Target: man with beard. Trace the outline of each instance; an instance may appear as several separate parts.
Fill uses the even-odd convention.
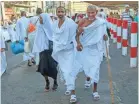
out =
[[[74,44],[73,44],[75,40],[77,25],[73,20],[67,17],[66,16],[66,12],[65,8],[60,6],[60,7],[57,8],[56,13],[57,11],[58,20],[55,21],[53,25],[53,33],[54,31],[53,38],[53,50],[52,57],[58,62],[59,66],[59,68],[62,74],[60,74],[64,77],[66,88],[67,86],[67,92],[66,90],[65,95],[70,95],[71,93],[70,102],[72,103],[77,101],[75,93],[75,82],[76,76],[78,72],[79,66],[76,60],[75,59],[75,55]]]

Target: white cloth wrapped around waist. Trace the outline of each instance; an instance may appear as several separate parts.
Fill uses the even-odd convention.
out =
[[[73,48],[74,48],[74,47],[73,43],[72,43],[65,45],[66,46],[62,45],[54,44],[53,47],[54,49],[52,54],[53,58],[57,61],[58,60],[57,57],[58,53],[61,51],[69,50]],[[56,47],[56,48],[55,49],[55,47]]]

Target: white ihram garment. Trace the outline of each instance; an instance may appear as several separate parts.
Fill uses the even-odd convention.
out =
[[[105,33],[104,29],[106,24],[105,23],[102,19],[96,18],[96,20],[90,25],[86,27],[84,27],[84,32],[82,36],[80,38],[81,43],[83,46],[83,50],[81,52],[77,52],[76,55],[76,56],[78,60],[82,66],[82,68],[84,71],[86,75],[87,76],[91,78],[91,83],[95,83],[94,82],[98,83],[99,79],[99,75],[100,65],[102,60],[103,52],[103,37]]]
[[[58,26],[59,21],[58,20],[54,22],[53,29],[54,33],[53,38],[53,51],[52,56],[58,63],[60,68],[60,72],[62,72],[62,77],[63,75],[65,82],[66,87],[67,85],[67,90],[74,90],[75,88],[75,82],[76,76],[78,72],[79,68],[77,63],[75,59],[75,54],[73,41],[75,40],[77,25],[73,20],[66,17],[65,16],[65,20],[64,22],[60,28]]]
[[[1,77],[2,75],[6,70],[7,66],[7,64],[5,52],[0,52],[0,60],[1,66],[0,64],[1,72]],[[0,32],[0,49],[3,48],[5,48],[5,43],[4,38]]]

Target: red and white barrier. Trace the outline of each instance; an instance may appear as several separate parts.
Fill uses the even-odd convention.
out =
[[[122,43],[122,55],[126,56],[127,54],[127,43],[128,29],[128,21],[127,20],[123,20],[123,30]]]
[[[118,20],[114,18],[109,18],[107,19],[110,24],[110,28],[111,38],[113,41],[113,43],[116,43],[117,41],[117,49],[120,49],[122,46],[122,55],[125,56],[127,55],[128,41],[128,21],[126,20],[120,20],[120,19]],[[130,55],[130,67],[137,67],[137,53],[138,49],[137,51],[138,47],[137,49],[138,43],[138,39],[137,41],[138,35],[137,36],[138,32],[138,23],[136,22],[132,22],[131,25],[131,40]]]
[[[111,18],[111,39],[113,39],[113,26],[114,28],[113,22],[113,18]]]
[[[122,20],[117,20],[117,49],[120,49],[121,47],[121,38],[122,34],[121,36],[122,27],[121,29],[122,24]]]
[[[132,22],[131,25],[131,42],[130,55],[130,67],[136,67],[137,65],[137,33],[138,31],[137,24],[138,26],[137,22]]]
[[[114,23],[113,34],[113,43],[116,43],[117,41],[117,20],[118,19],[114,18],[113,23]]]

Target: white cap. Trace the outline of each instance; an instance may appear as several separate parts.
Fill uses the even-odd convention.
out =
[[[125,7],[129,7],[129,5],[125,5]]]

